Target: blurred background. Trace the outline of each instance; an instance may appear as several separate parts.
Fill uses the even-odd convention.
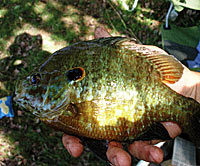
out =
[[[64,47],[72,43],[82,40],[89,40],[94,38],[94,31],[96,27],[101,26],[105,27],[113,36],[122,36],[137,37],[141,43],[146,44],[154,45],[162,47],[161,32],[161,28],[165,22],[165,18],[170,4],[168,0],[146,0],[138,1],[137,8],[133,11],[127,11],[127,5],[131,10],[134,0],[121,1],[123,0],[33,0],[0,0],[0,98],[5,96],[12,95],[15,89],[15,81],[23,77],[52,53],[59,49]],[[49,166],[78,165],[82,166],[97,165],[107,165],[97,158],[90,152],[86,149],[83,155],[76,159],[70,156],[64,147],[61,141],[62,133],[53,130],[46,126],[29,113],[21,110],[13,104],[15,118],[6,118],[0,119],[0,166],[21,166],[25,165],[32,166]],[[173,24],[182,27],[188,27],[200,25],[200,12],[192,9],[185,9],[181,11]]]

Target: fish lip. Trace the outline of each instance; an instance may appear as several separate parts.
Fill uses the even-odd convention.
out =
[[[21,102],[23,102],[23,97],[22,99],[21,94],[16,94],[16,91],[15,94],[13,97],[13,101],[19,105],[21,105]]]
[[[24,108],[24,106],[22,105],[27,104],[29,104],[25,102],[24,98],[18,95],[16,95],[13,97],[13,101],[18,105],[19,105],[19,106]]]
[[[13,99],[13,101],[19,105],[20,105],[19,98],[16,96],[14,96]]]

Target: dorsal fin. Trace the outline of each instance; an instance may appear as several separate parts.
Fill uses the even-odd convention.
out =
[[[161,54],[157,55],[145,55],[147,60],[151,63],[152,63],[155,68],[157,69],[160,74],[162,82],[167,83],[168,83],[172,84],[176,82],[182,77],[183,71],[183,67],[181,63],[172,56],[170,55],[164,55],[166,54],[160,55]]]
[[[182,76],[183,72],[183,66],[174,56],[162,53],[165,52],[160,49],[162,51],[150,49],[144,45],[140,45],[136,44],[130,40],[127,39],[126,41],[125,39],[119,44],[126,49],[137,52],[136,56],[140,56],[147,60],[148,62],[154,66],[160,74],[162,82],[167,83],[173,84],[179,80]]]

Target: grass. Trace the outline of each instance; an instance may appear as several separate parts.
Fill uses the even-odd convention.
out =
[[[161,42],[160,27],[164,20],[169,4],[168,2],[156,0],[152,2],[147,1],[139,2],[137,9],[131,13],[123,9],[118,1],[113,0],[108,2],[92,0],[67,0],[33,0],[8,0],[10,1],[2,0],[0,4],[0,93],[0,97],[12,95],[15,89],[15,81],[21,78],[32,70],[36,66],[53,52],[63,47],[80,40],[88,40],[93,38],[95,26],[105,26],[112,35],[124,35],[133,37],[134,33],[142,43],[161,46]],[[0,165],[35,165],[46,166],[55,165],[59,166],[66,165],[105,165],[105,163],[99,160],[90,152],[86,150],[80,158],[76,159],[71,157],[64,148],[61,141],[62,133],[53,130],[46,126],[33,116],[26,112],[19,110],[17,106],[13,104],[15,115],[13,119],[5,118],[0,120]],[[177,22],[177,25],[187,26],[200,25],[199,18],[197,22],[198,13],[194,13],[192,19],[183,12]],[[130,0],[128,4],[132,5]]]

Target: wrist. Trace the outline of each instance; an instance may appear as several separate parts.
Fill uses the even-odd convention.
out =
[[[200,73],[198,72],[190,71],[188,68],[184,67],[183,74],[179,81],[174,84],[167,84],[169,87],[178,93],[184,95],[184,96],[192,98],[196,100],[200,103]]]
[[[198,72],[191,71],[191,75],[190,79],[191,77],[191,82],[190,86],[192,90],[193,88],[193,91],[191,91],[191,98],[194,98],[196,100],[200,103],[200,73]],[[188,82],[190,81],[189,79]]]

